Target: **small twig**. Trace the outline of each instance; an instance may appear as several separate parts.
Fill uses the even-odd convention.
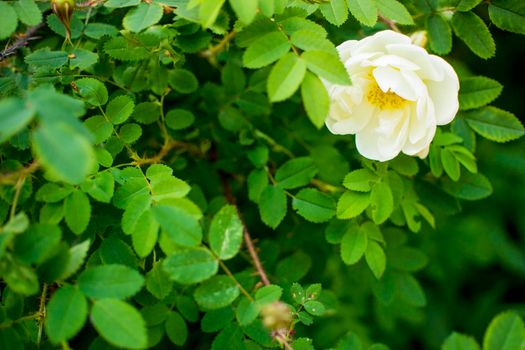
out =
[[[16,171],[10,173],[0,174],[0,185],[16,185],[20,178],[24,178],[28,176],[39,168],[40,164],[35,160],[29,165]]]
[[[224,36],[222,40],[216,45],[212,47],[207,50],[200,52],[200,56],[208,58],[214,56],[225,48],[226,45],[235,37],[236,33],[236,32],[232,30],[231,32]]]
[[[44,283],[42,293],[40,298],[39,309],[38,327],[37,342],[37,347],[40,347],[42,336],[44,323],[46,316],[47,312],[46,308],[47,294],[47,287],[48,287],[46,283]]]
[[[271,284],[264,269],[256,251],[253,241],[245,223],[241,216],[241,214],[236,204],[236,201],[232,193],[231,187],[228,181],[227,182],[226,174],[220,171],[221,182],[224,196],[228,203],[235,206],[243,227],[243,234],[245,243],[257,272],[259,275],[263,284],[265,285],[269,285]]]
[[[0,61],[2,61],[8,57],[16,53],[17,50],[22,47],[27,45],[29,41],[36,39],[34,35],[39,29],[43,27],[43,23],[38,24],[38,25],[28,28],[24,34],[19,35],[18,39],[11,45],[9,46],[0,53]]]
[[[385,17],[381,16],[379,16],[379,20],[384,23],[391,29],[397,32],[399,32],[401,33],[400,29],[397,27],[396,22]]]
[[[238,281],[233,274],[225,264],[217,257],[216,257],[218,262],[221,267],[225,272],[235,283],[237,287],[246,297],[246,298],[252,302],[254,302],[254,299]]]

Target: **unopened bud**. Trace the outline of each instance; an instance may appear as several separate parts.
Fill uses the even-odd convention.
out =
[[[427,32],[425,31],[416,31],[418,32],[414,32],[410,37],[411,40],[413,44],[424,48],[426,45],[428,40],[427,37]]]
[[[53,11],[65,27],[66,35],[66,41],[71,42],[70,37],[71,39],[71,19],[75,8],[76,2],[75,0],[51,0],[52,6]]]
[[[278,301],[270,304],[265,305],[261,310],[262,321],[265,327],[272,330],[288,329],[293,318],[291,309],[288,305],[282,302]]]

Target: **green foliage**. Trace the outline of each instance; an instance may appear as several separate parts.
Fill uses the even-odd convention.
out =
[[[505,142],[517,140],[525,133],[520,116],[499,107],[516,111],[495,71],[474,67],[463,44],[453,46],[453,32],[477,57],[492,59],[504,38],[490,33],[495,28],[525,35],[525,6],[519,0],[329,0],[113,0],[78,3],[70,15],[53,8],[65,1],[0,1],[0,278],[0,349],[14,349],[146,349],[185,348],[238,349],[389,349],[409,349],[420,343],[424,348],[510,350],[522,348],[525,336],[520,300],[511,299],[518,312],[503,312],[489,324],[481,348],[474,337],[452,332],[455,327],[478,337],[489,317],[509,306],[505,296],[513,291],[508,280],[484,281],[483,288],[469,279],[490,276],[490,268],[517,280],[525,275],[525,259],[521,247],[523,224],[520,214],[525,164],[519,144],[492,145],[486,141]],[[401,155],[388,162],[371,161],[358,154],[352,136],[332,135],[323,128],[328,114],[333,113],[328,83],[348,87],[353,84],[336,46],[347,40],[358,40],[387,28],[414,35],[435,54],[451,54],[460,80],[459,112],[452,124],[438,127],[426,158]],[[472,289],[488,290],[481,300],[471,301],[459,294]],[[486,198],[487,207],[469,202]]]

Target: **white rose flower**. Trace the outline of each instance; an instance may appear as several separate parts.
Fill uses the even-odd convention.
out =
[[[430,144],[436,132],[436,126],[451,123],[459,108],[458,98],[459,80],[453,68],[442,58],[430,54],[423,48],[413,44],[408,36],[389,30],[384,30],[364,39],[347,41],[336,47],[352,81],[352,85],[344,86],[325,83],[330,97],[330,110],[326,122],[328,129],[335,134],[355,134],[357,149],[364,157],[375,160],[386,161],[394,158],[401,152],[411,156],[416,155],[422,158],[427,156]]]

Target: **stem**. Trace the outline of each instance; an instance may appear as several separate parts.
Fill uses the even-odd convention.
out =
[[[394,21],[382,16],[379,16],[379,20],[384,23],[391,29],[397,32],[401,33],[400,29],[399,29]]]
[[[10,215],[10,219],[13,219],[16,213],[16,209],[19,197],[21,192],[21,188],[22,188],[25,181],[26,176],[20,176],[15,186],[15,192],[12,205],[11,208]]]
[[[4,174],[0,174],[0,185],[12,185],[17,183],[21,177],[25,178],[35,171],[39,168],[40,164],[35,160],[30,164],[26,167],[20,169],[14,172]]]
[[[20,35],[18,39],[11,45],[7,47],[7,48],[0,52],[0,62],[7,58],[9,56],[15,54],[18,49],[22,47],[27,45],[29,41],[36,39],[34,35],[38,30],[45,25],[41,23],[35,26],[28,28],[24,34]]]
[[[231,187],[229,183],[226,178],[226,174],[221,172],[220,173],[220,177],[224,196],[228,203],[232,204],[236,208],[239,218],[243,227],[243,235],[245,243],[250,255],[252,261],[261,280],[264,285],[269,285],[271,284],[264,269],[256,251],[253,241],[246,225],[236,204],[236,201],[232,193]]]
[[[225,262],[221,261],[218,257],[216,257],[221,267],[225,272],[236,284],[237,288],[252,302],[254,302],[254,300],[252,296],[245,290],[232,273],[224,263]]]
[[[235,37],[236,33],[233,29],[231,32],[224,36],[222,40],[216,45],[212,47],[207,50],[200,52],[200,56],[208,58],[214,56],[225,48],[226,45]]]
[[[43,331],[43,327],[47,312],[46,307],[47,291],[47,287],[48,287],[46,283],[44,283],[42,293],[40,299],[39,310],[38,315],[39,313],[38,324],[37,346],[38,347],[40,347],[42,336]]]

